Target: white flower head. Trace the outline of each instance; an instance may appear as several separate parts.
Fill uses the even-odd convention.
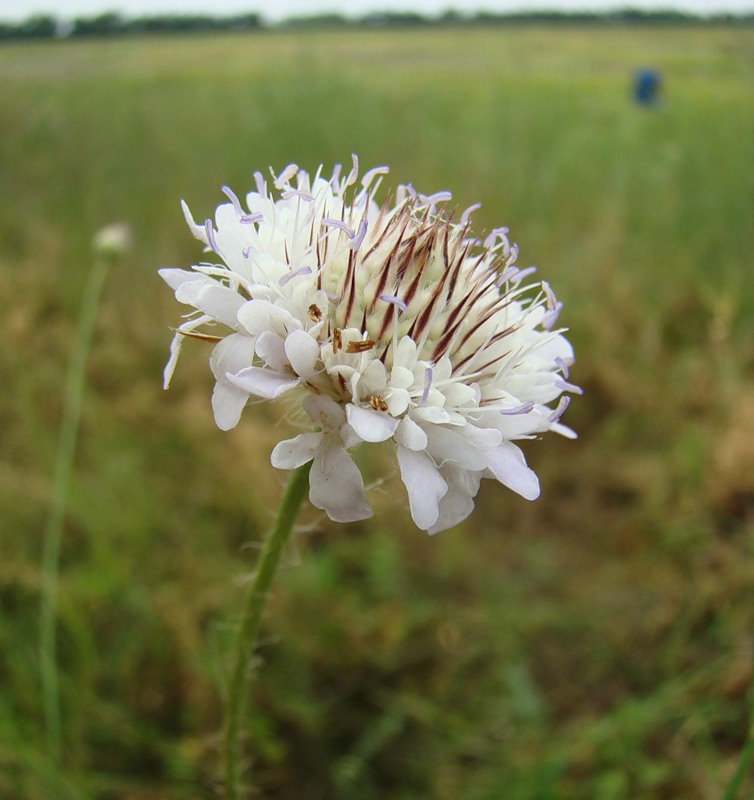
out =
[[[95,252],[106,257],[115,258],[121,255],[131,247],[132,237],[130,226],[126,223],[122,222],[107,225],[98,230],[93,238],[92,245]]]
[[[226,431],[236,425],[249,398],[297,397],[317,430],[279,443],[272,452],[272,465],[289,470],[311,461],[310,501],[337,521],[355,521],[371,515],[361,474],[350,456],[351,448],[363,442],[392,442],[416,526],[431,533],[451,527],[471,514],[481,478],[494,478],[529,500],[539,495],[539,482],[515,442],[551,430],[571,438],[576,434],[559,422],[571,393],[581,391],[567,380],[574,350],[555,324],[561,306],[547,283],[523,283],[533,269],[516,268],[517,246],[509,242],[506,228],[494,229],[482,242],[468,232],[472,206],[455,221],[446,209],[451,194],[420,195],[410,186],[399,186],[393,198],[379,206],[373,197],[387,168],[378,166],[359,179],[357,157],[345,177],[338,166],[328,180],[320,168],[313,177],[291,164],[268,182],[259,172],[244,204],[227,186],[222,189],[230,201],[217,207],[214,219],[198,224],[183,204],[188,225],[211,256],[190,270],[163,268],[160,274],[191,312],[176,331],[164,376],[167,389],[184,338],[197,337],[216,343],[209,362],[215,378],[212,405],[217,426]]]

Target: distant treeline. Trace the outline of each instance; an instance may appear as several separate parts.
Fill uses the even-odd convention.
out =
[[[533,23],[554,24],[607,24],[623,23],[654,24],[754,24],[754,13],[741,14],[719,13],[703,16],[678,10],[649,10],[627,8],[619,10],[596,12],[538,11],[497,13],[485,11],[469,15],[450,10],[438,17],[429,17],[413,12],[375,12],[355,19],[332,13],[292,18],[274,25],[267,24],[257,13],[229,16],[167,14],[131,18],[112,12],[66,20],[45,14],[31,16],[19,23],[0,22],[0,41],[101,36],[148,33],[251,30],[273,27],[277,29],[315,27],[360,27],[519,24]]]

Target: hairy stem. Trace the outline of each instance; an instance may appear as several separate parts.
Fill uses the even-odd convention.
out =
[[[262,614],[270,585],[285,545],[288,540],[307,488],[310,462],[292,472],[272,526],[263,546],[255,574],[249,586],[242,614],[226,702],[224,747],[225,751],[225,800],[237,800],[240,795],[240,735],[243,716],[246,712],[251,661],[256,647]]]

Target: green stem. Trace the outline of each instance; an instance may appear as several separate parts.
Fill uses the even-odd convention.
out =
[[[750,766],[754,760],[754,682],[749,686],[748,708],[749,726],[746,738],[737,767],[724,793],[723,800],[735,800],[739,790],[745,778],[749,773]]]
[[[51,505],[45,531],[43,544],[40,622],[39,639],[41,683],[48,753],[54,765],[59,767],[61,760],[61,717],[57,670],[56,639],[56,617],[59,561],[63,524],[70,487],[85,384],[85,368],[95,325],[100,298],[111,259],[104,255],[99,255],[93,264],[86,286],[66,377],[62,418],[54,470]]]
[[[742,751],[740,759],[736,770],[731,780],[726,789],[724,796],[724,800],[735,800],[740,787],[748,773],[750,765],[754,759],[754,731],[750,731],[747,742]]]
[[[288,539],[307,489],[310,462],[297,469],[291,474],[272,527],[261,552],[256,572],[248,590],[242,615],[226,702],[225,735],[225,800],[236,800],[239,796],[240,788],[239,737],[242,718],[246,709],[251,659],[256,647],[261,618],[269,588],[284,547]]]

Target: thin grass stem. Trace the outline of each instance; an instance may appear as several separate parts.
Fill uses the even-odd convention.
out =
[[[96,257],[86,283],[75,337],[70,355],[65,384],[62,416],[53,475],[52,498],[43,540],[41,598],[39,634],[40,671],[47,751],[54,766],[60,767],[62,752],[61,714],[57,666],[56,632],[59,565],[63,525],[68,502],[85,385],[85,370],[97,316],[101,294],[112,257],[100,252]]]
[[[738,764],[727,786],[722,800],[735,800],[745,778],[749,773],[749,769],[754,761],[754,678],[749,688],[748,705],[748,726],[747,737],[740,756]],[[754,677],[754,660],[753,658],[752,669],[752,674]]]

